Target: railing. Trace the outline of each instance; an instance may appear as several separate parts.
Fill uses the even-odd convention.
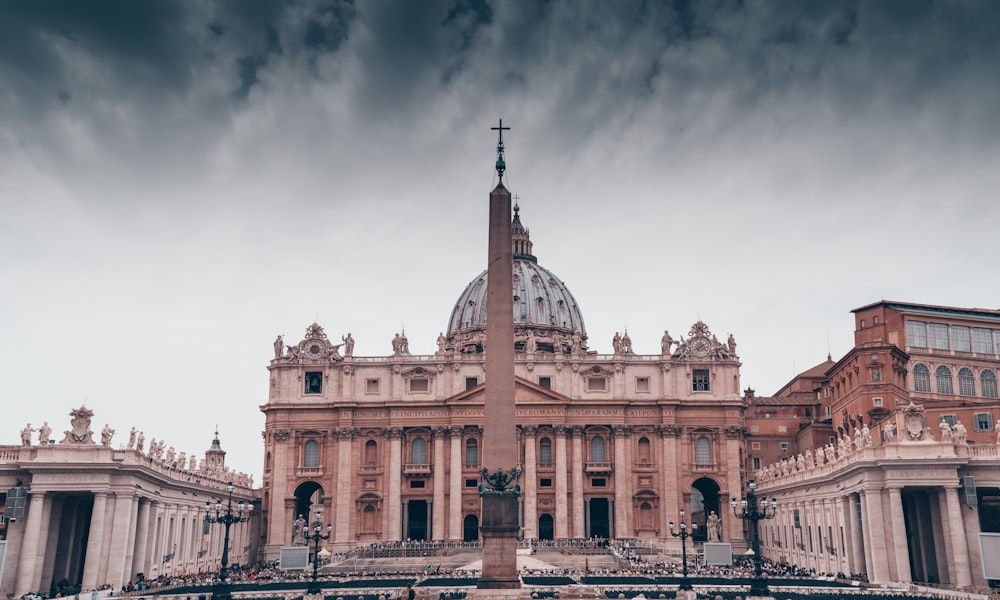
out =
[[[403,471],[405,475],[430,475],[432,471],[432,464],[405,464],[403,467]]]
[[[584,464],[586,473],[611,473],[613,470],[613,463],[609,462],[588,462]]]

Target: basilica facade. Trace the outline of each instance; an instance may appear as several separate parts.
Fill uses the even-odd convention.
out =
[[[700,320],[676,340],[665,331],[659,355],[634,354],[627,332],[613,336],[611,353],[592,351],[579,304],[561,280],[539,264],[516,205],[512,223],[516,393],[515,397],[520,469],[519,526],[523,539],[632,538],[678,542],[669,535],[668,522],[678,521],[680,509],[702,526],[713,511],[723,517],[722,540],[743,544],[742,524],[725,509],[729,496],[740,493],[743,458],[743,399],[740,392],[739,361],[733,336],[722,341]],[[318,323],[308,327],[301,341],[275,340],[267,403],[261,407],[266,419],[262,518],[268,559],[292,542],[293,523],[301,516],[335,524],[329,547],[338,552],[360,545],[409,540],[478,540],[481,509],[479,490],[483,433],[487,273],[483,271],[461,291],[433,355],[411,355],[405,334],[394,337],[389,356],[354,356],[354,341],[350,333],[332,339]]]

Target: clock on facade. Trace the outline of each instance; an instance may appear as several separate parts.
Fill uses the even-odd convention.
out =
[[[306,348],[306,354],[311,358],[315,359],[321,357],[323,352],[323,346],[320,342],[316,341],[312,341],[307,343]]]
[[[707,355],[710,349],[710,345],[707,339],[702,337],[698,337],[691,341],[691,347],[693,354],[699,356],[703,356]]]

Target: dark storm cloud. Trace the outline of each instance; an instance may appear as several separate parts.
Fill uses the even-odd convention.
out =
[[[457,125],[517,112],[529,142],[550,156],[574,152],[605,132],[623,141],[658,129],[664,135],[649,150],[666,157],[700,152],[722,139],[742,144],[811,134],[832,127],[884,128],[927,135],[927,143],[948,143],[938,128],[966,142],[991,143],[998,129],[997,46],[998,10],[989,2],[488,2],[484,0],[448,0],[421,2],[111,2],[25,2],[0,4],[0,74],[4,82],[1,128],[43,161],[81,166],[105,160],[157,178],[158,173],[196,168],[232,134],[235,119],[262,106],[283,111],[281,128],[289,132],[308,130],[327,145],[346,139],[385,143],[379,132],[408,130],[455,138]],[[302,140],[297,138],[307,160],[319,155]]]

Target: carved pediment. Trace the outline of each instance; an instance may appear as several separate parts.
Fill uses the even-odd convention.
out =
[[[420,378],[433,379],[437,374],[436,370],[432,370],[420,366],[401,371],[400,375],[405,380],[409,380],[415,378]]]
[[[736,342],[730,333],[726,342],[720,342],[705,323],[699,320],[690,328],[687,341],[682,336],[676,349],[671,356],[676,359],[708,361],[723,360],[736,360]]]
[[[583,377],[609,377],[614,374],[613,370],[607,367],[600,365],[594,365],[594,366],[579,370],[578,373]]]

